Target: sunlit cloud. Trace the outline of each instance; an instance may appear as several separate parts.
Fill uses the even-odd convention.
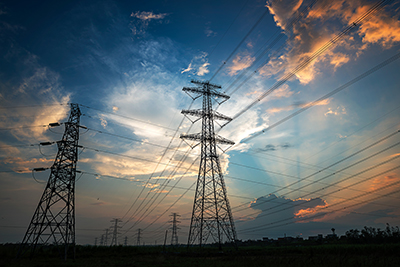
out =
[[[299,103],[288,106],[271,108],[265,111],[269,114],[274,114],[279,113],[283,111],[289,111],[298,108],[302,108],[312,106],[325,106],[329,104],[331,100],[329,98],[323,100],[316,103],[311,102],[305,103]],[[346,114],[346,111],[344,107],[339,107],[334,111],[330,108],[329,107],[328,112],[325,113],[325,117],[326,116],[330,114],[337,115],[342,114]]]
[[[203,76],[208,73],[209,73],[208,65],[209,67],[210,63],[208,62],[207,55],[209,55],[205,52],[203,52],[193,58],[189,64],[187,68],[183,69],[181,72],[181,74],[186,73],[193,74],[191,75]]]
[[[131,30],[134,36],[135,35],[141,35],[145,34],[148,27],[150,21],[158,21],[158,23],[162,23],[163,19],[170,14],[166,13],[161,13],[157,14],[152,12],[142,11],[136,11],[138,12],[133,12],[131,13],[131,17],[135,19],[137,21],[132,21],[131,26]]]
[[[209,67],[210,63],[206,62],[204,64],[199,67],[197,74],[199,76],[204,76],[205,74],[209,73],[209,70],[207,68],[208,65]]]
[[[339,32],[329,32],[328,27],[321,30],[321,24],[329,25],[341,20],[343,27],[350,24],[368,10],[372,5],[370,2],[361,0],[348,2],[343,0],[339,1],[321,1],[315,4],[315,6],[307,11],[306,16],[301,19],[301,23],[294,24],[290,30],[287,25],[303,6],[304,2],[295,0],[288,3],[284,3],[279,1],[268,1],[267,6],[277,25],[283,29],[287,35],[293,37],[288,43],[286,55],[273,58],[258,72],[265,77],[270,77],[276,75],[284,75],[295,69],[299,64],[311,56],[334,36]],[[304,69],[295,73],[295,77],[299,80],[301,84],[307,84],[314,80],[327,67],[322,63],[328,63],[332,66],[334,70],[352,60],[351,55],[356,55],[356,57],[370,45],[375,44],[387,49],[400,41],[400,23],[399,18],[383,10],[375,13],[369,19],[365,21],[355,30],[361,39],[362,44],[351,36],[346,37],[330,49],[307,65]],[[338,47],[342,47],[342,51],[338,51]]]
[[[228,74],[231,76],[235,75],[240,71],[249,67],[250,67],[255,60],[255,57],[251,57],[250,55],[237,55],[232,61],[232,65],[228,67]]]

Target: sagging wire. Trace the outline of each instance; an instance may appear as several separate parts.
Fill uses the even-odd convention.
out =
[[[33,178],[37,183],[42,184],[47,183],[45,182],[41,182],[38,180],[36,178],[34,174],[34,172],[44,171],[50,168],[33,168],[31,174],[32,172],[32,176]]]

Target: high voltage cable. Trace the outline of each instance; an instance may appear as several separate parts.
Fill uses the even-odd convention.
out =
[[[160,125],[146,121],[138,119],[123,115],[107,111],[106,111],[99,109],[87,106],[82,104],[78,104],[79,106],[94,110],[104,113],[106,113],[115,116],[131,120],[146,124],[152,125],[157,127],[162,128],[169,130],[175,131],[176,130],[165,126]]]
[[[244,8],[247,4],[249,0],[246,0],[246,1],[237,15],[228,28],[222,36],[218,42],[209,55],[210,58],[211,56],[220,43],[223,39],[224,37],[230,29],[235,21],[236,21],[239,16],[243,10]]]
[[[271,50],[273,46],[279,42],[284,36],[284,35],[278,28],[277,32],[269,39],[267,43],[269,42],[276,33],[279,33],[279,34],[264,50],[259,56],[256,56],[256,58],[252,63],[252,65],[248,67],[236,78],[234,82],[229,85],[225,90],[225,93],[229,91],[229,89],[233,87],[243,76],[249,72],[251,67],[255,65],[267,52]],[[289,22],[287,27],[285,27],[285,30],[289,30],[292,29],[295,24],[298,23],[305,13],[305,12],[310,10],[314,5],[317,1],[317,0],[312,1],[309,5],[304,7],[301,11],[298,12],[298,15]],[[286,40],[285,44],[290,40],[294,39],[294,35],[293,35],[288,39]],[[279,50],[275,51],[275,55],[282,47],[283,49],[284,43]],[[238,90],[238,89],[241,85],[240,85],[231,95]],[[256,54],[259,52],[258,50]],[[270,58],[271,56],[267,57]],[[265,62],[264,64],[261,65],[265,65]]]
[[[347,34],[356,27],[365,19],[369,17],[373,12],[382,8],[383,4],[387,0],[381,0],[370,8],[369,10],[359,17],[348,26],[344,30],[322,46],[310,57],[309,57],[299,64],[295,69],[291,71],[287,74],[281,79],[277,82],[268,90],[262,94],[254,101],[247,106],[232,117],[232,121],[236,119],[263,99],[277,89],[296,74],[307,66],[332,45],[336,43]],[[221,127],[223,127],[231,122],[230,120]]]
[[[219,72],[223,67],[230,59],[236,52],[243,43],[247,38],[249,36],[262,20],[264,17],[268,12],[268,10],[267,9],[252,27],[249,31],[239,43],[236,47],[231,53],[228,57],[218,69],[214,74],[209,81],[212,81],[213,79]]]
[[[254,181],[241,178],[234,177],[226,175],[224,177],[236,180],[238,180],[253,183],[257,184],[270,186],[275,187],[283,188],[286,186],[281,186],[267,183]],[[338,191],[342,191],[344,189],[358,192],[362,192],[364,193],[367,191],[353,188],[349,188],[339,187]],[[299,190],[296,191],[300,191],[306,193],[311,193],[311,192],[299,189]],[[393,197],[396,199],[400,199],[399,197]],[[275,200],[271,200],[272,202],[276,202]],[[340,197],[338,197],[344,199],[346,198]],[[387,206],[386,204],[385,206]],[[252,215],[251,213],[250,215]],[[248,214],[247,216],[249,216]]]
[[[324,168],[325,169],[331,168],[332,167],[354,156],[359,154],[364,151],[388,139],[398,133],[400,132],[398,131],[395,132],[384,137],[379,140],[348,156]],[[347,166],[338,171],[335,171],[334,173],[324,177],[323,179],[319,179],[318,182],[334,175],[337,173],[354,166],[367,160],[396,146],[400,144],[400,142],[397,143],[386,148],[378,152],[368,156],[358,161],[357,162]],[[322,170],[320,170],[298,180],[286,186],[285,188],[288,188],[296,184],[322,172]],[[279,189],[269,194],[274,194],[279,192],[283,190],[284,189]],[[307,185],[308,186],[318,181],[311,181],[313,182]],[[290,193],[295,191],[296,190],[292,190]],[[235,208],[239,207],[238,205],[237,207],[233,207]],[[244,205],[239,205],[242,206]]]
[[[128,128],[132,127],[132,125],[127,124],[115,121],[113,121],[113,124],[115,124]],[[82,114],[82,116],[96,120],[96,119],[101,120],[105,118],[99,117],[97,117],[85,114]],[[150,129],[144,126],[142,127],[138,127],[141,128],[146,129],[146,131],[154,132],[155,133],[159,133],[159,131],[150,128]],[[167,130],[164,134],[166,136],[171,137],[171,135],[167,134]],[[136,127],[135,125],[134,127]]]
[[[172,143],[173,140],[184,120],[184,118],[182,118],[182,119],[174,134],[169,143],[167,147],[164,151],[154,170],[150,176],[149,177],[147,181],[151,181],[150,180],[153,176],[159,164],[161,164],[161,160],[163,159]],[[144,186],[141,191],[140,193],[128,210],[124,215],[122,218],[126,218],[125,217],[133,207],[136,203],[137,201],[140,197],[144,190],[144,188],[147,186]],[[143,203],[144,203],[145,199],[144,198],[139,207],[135,210],[134,215]],[[194,100],[193,100],[190,105],[189,108],[190,109],[194,102]],[[122,225],[124,226],[130,219],[129,219]],[[181,142],[178,147],[179,148],[182,143],[183,142]],[[169,166],[170,160],[167,165],[165,166]],[[193,123],[190,128],[191,129]],[[146,197],[147,198],[148,194]]]
[[[359,181],[354,183],[350,185],[345,186],[335,191],[319,196],[317,197],[322,199],[322,197],[338,192],[359,184],[370,180],[400,168],[400,165],[395,167],[387,170],[380,173]],[[302,198],[304,198],[310,195],[315,193],[326,189],[332,186],[354,178],[357,174],[345,178],[340,180],[333,183],[327,187],[325,187],[312,191],[301,197]],[[366,169],[360,172],[359,173],[359,174],[368,172],[369,171],[381,166],[400,157],[400,155],[397,156],[390,159],[380,163],[372,167]],[[287,209],[287,208],[283,209],[280,209],[280,210],[263,215],[261,216],[264,216],[283,211]],[[269,210],[274,209],[283,205],[285,204],[280,203],[280,204],[273,207],[266,209]],[[264,202],[259,204],[260,205],[264,204],[271,201],[268,201],[268,200]],[[302,189],[307,186],[304,186],[299,189]],[[256,203],[254,206],[258,206]],[[293,206],[297,206],[297,204],[295,205],[291,205]],[[265,211],[267,210],[262,210]]]
[[[400,53],[398,53],[383,62],[360,75],[348,82],[318,99],[310,103],[306,104],[303,108],[282,119],[266,128],[254,134],[250,137],[243,140],[242,142],[247,142],[260,135],[274,128],[292,118],[312,107],[325,100],[335,94],[343,90],[364,78],[400,58]]]
[[[392,135],[387,136],[387,137],[380,140],[371,145],[366,148],[363,148],[365,149],[361,151],[364,151],[366,149],[375,145],[378,143],[379,143],[385,140],[395,134],[394,132]],[[357,152],[353,155],[360,153],[360,150],[359,152]],[[343,159],[339,162],[341,162],[345,159]],[[381,151],[380,153],[382,153]],[[373,156],[375,156],[374,154]]]
[[[385,196],[394,194],[400,192],[400,190],[396,190],[385,195],[376,197],[372,199],[367,200],[356,203],[343,208],[339,208],[335,210],[327,212],[321,214],[317,214],[313,216],[310,216],[306,218],[302,218],[296,221],[302,221],[311,219],[323,216],[327,214],[331,213],[352,207],[379,199]],[[270,225],[278,223],[285,221],[294,219],[295,218],[292,217],[288,218],[277,221],[270,223],[268,223],[262,226],[252,227],[239,231],[243,233],[264,230],[281,226],[282,226],[297,222],[292,222],[276,226],[270,227],[265,227],[265,225]],[[398,181],[382,187],[371,191],[364,194],[353,197],[351,199],[336,203],[332,204],[332,205],[321,208],[322,209],[326,209],[355,199],[359,198],[368,194],[372,194],[378,191],[386,189],[398,184],[400,184],[400,181]]]
[[[344,138],[340,138],[339,140],[325,148],[323,149],[325,150],[330,147],[348,138],[354,134],[367,127],[391,113],[399,109],[400,107],[399,105],[398,107],[397,107],[381,116],[365,125],[364,126],[349,134]],[[316,168],[321,168],[318,166],[314,165],[287,158],[281,156],[273,155],[264,151],[263,151],[256,149],[251,149],[248,151],[252,151],[255,153],[253,154],[247,154],[252,156],[256,154],[264,154],[271,157],[280,158],[285,160],[294,162],[303,165],[307,165]],[[285,162],[281,162],[281,163],[285,163],[286,164]]]
[[[356,155],[377,144],[389,138],[398,133],[398,131],[394,133],[368,146],[362,150],[359,151],[348,157],[337,162],[331,166],[328,166],[331,167],[341,162],[342,162],[352,156]],[[398,142],[397,144],[396,144],[377,153],[362,160],[361,162],[371,158],[377,155],[378,154],[382,153],[387,150],[399,144]],[[250,167],[244,165],[231,162],[230,163],[232,164],[246,167]],[[322,170],[321,170],[314,174],[320,173]],[[284,174],[276,173],[275,174],[283,175]],[[307,177],[307,179],[312,176],[313,175],[311,175]],[[258,170],[264,171],[266,171],[262,169],[260,169]],[[337,171],[334,173],[340,172],[342,171]],[[328,167],[323,169],[324,170],[328,168]],[[292,176],[294,177],[292,178],[298,178],[296,177]],[[160,186],[160,190],[162,190],[161,188]],[[360,162],[356,163],[359,164]],[[351,165],[354,166],[355,164]],[[150,211],[149,215],[151,213]],[[328,183],[327,185],[329,185]],[[154,208],[153,209],[154,211]]]
[[[141,222],[142,221],[154,211],[154,209],[158,207],[161,202],[165,199],[174,188],[181,180],[187,173],[197,161],[199,157],[197,157],[187,169],[181,177],[177,180],[175,184],[164,196],[153,208],[151,211],[146,214],[146,213],[149,209],[154,203],[157,199],[160,194],[159,195],[158,193],[156,198],[146,210],[142,215],[135,223],[135,225]],[[166,188],[164,186],[164,188],[160,187],[160,192]],[[168,183],[167,184],[169,183],[170,179],[167,179]],[[181,163],[183,163],[183,160],[181,160]]]
[[[365,150],[387,139],[397,133],[397,132],[383,138],[361,150],[357,152],[350,156],[353,156],[360,153]],[[399,144],[400,142],[396,144],[391,146],[390,147],[376,153],[360,161],[355,164],[352,164],[351,167],[375,156],[378,154],[382,153],[387,150]],[[145,214],[145,212],[135,225],[139,222],[143,220],[142,218]],[[334,164],[335,165],[343,161],[348,158],[345,158]],[[351,176],[352,177],[358,176],[360,173],[359,174]],[[329,175],[324,178],[324,179],[331,176],[332,175]],[[342,172],[340,171],[336,171],[334,174],[338,172]],[[333,185],[326,184],[328,185],[328,187]],[[390,160],[389,161],[396,159],[394,158]],[[320,171],[316,173],[320,173],[322,171]],[[346,167],[345,169],[349,168],[350,167]],[[316,182],[320,182],[321,178],[320,180]],[[371,168],[367,170],[371,170]],[[376,168],[377,166],[373,167]],[[153,211],[155,208],[154,206]],[[349,155],[348,159],[350,157]],[[164,196],[163,200],[165,198]],[[160,203],[162,201],[161,199]],[[149,215],[151,213],[150,211]],[[230,163],[233,164],[235,163]],[[311,176],[307,177],[308,178]],[[286,188],[289,186],[285,187]],[[332,167],[333,165],[332,166],[329,167]]]
[[[98,152],[115,155],[118,156],[132,159],[149,162],[154,163],[158,163],[157,161],[152,160],[139,157],[126,155],[124,154],[117,153],[103,150],[94,148],[86,147],[87,146],[83,146],[81,147],[87,150],[91,150],[97,152]],[[164,163],[159,163],[161,165],[168,165],[170,164]],[[175,166],[177,165],[173,165],[171,166]]]

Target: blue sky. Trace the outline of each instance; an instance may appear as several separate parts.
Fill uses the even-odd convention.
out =
[[[172,211],[181,214],[179,242],[186,243],[197,173],[199,150],[179,141],[178,134],[200,132],[200,123],[193,124],[180,113],[181,109],[200,108],[201,100],[193,102],[182,90],[192,79],[207,80],[223,86],[221,90],[232,97],[215,109],[235,119],[217,132],[237,144],[220,157],[239,239],[259,239],[263,237],[304,236],[329,233],[333,226],[340,235],[349,229],[370,226],[384,228],[386,223],[395,226],[400,224],[398,155],[399,105],[399,60],[388,63],[359,80],[354,80],[399,53],[400,41],[399,1],[390,1],[358,24],[352,25],[377,1],[267,1],[250,0],[246,1],[80,1],[51,2],[9,1],[0,2],[0,159],[0,243],[21,241],[45,186],[35,181],[30,170],[39,167],[50,167],[57,151],[55,146],[38,148],[37,143],[61,139],[63,127],[54,128],[42,127],[50,123],[67,121],[70,103],[80,103],[83,115],[80,122],[91,130],[81,132],[80,143],[84,148],[79,156],[78,169],[84,173],[77,182],[76,207],[77,243],[91,244],[109,227],[113,218],[122,218],[121,238],[128,236],[129,243],[134,244],[136,229],[143,229],[144,243],[161,242]],[[40,183],[48,180],[49,172],[35,172],[35,177]],[[273,128],[268,128],[303,108],[307,109]],[[293,70],[319,52],[318,56],[298,72]],[[329,43],[349,26],[352,31]],[[326,98],[322,98],[337,89],[342,89]]]

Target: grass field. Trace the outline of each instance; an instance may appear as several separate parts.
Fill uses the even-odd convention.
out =
[[[144,247],[124,246],[110,247],[76,246],[76,260],[70,259],[63,261],[60,257],[56,249],[37,252],[32,259],[26,258],[16,259],[17,245],[0,245],[0,266],[85,266],[89,267],[94,266],[188,266],[192,267],[201,266],[213,267],[230,266],[272,266],[276,267],[283,266],[357,266],[400,266],[400,244],[360,245],[340,245],[326,245],[294,247],[276,247],[272,246],[258,247],[241,247],[237,250],[228,247],[221,252],[214,248],[205,248],[201,250],[169,247],[164,251],[162,247]]]

